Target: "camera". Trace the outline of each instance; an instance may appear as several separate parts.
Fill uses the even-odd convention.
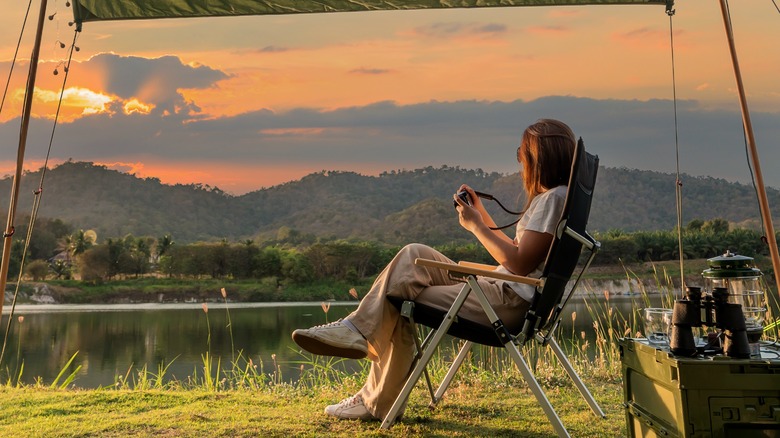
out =
[[[711,295],[703,295],[700,287],[686,287],[686,298],[676,300],[673,309],[670,349],[674,355],[691,357],[696,355],[698,351],[691,328],[705,326],[722,329],[724,337],[722,344],[722,352],[727,356],[737,358],[750,358],[750,352],[746,329],[746,324],[741,304],[728,303],[728,289],[719,287],[714,288]]]
[[[471,206],[472,204],[471,197],[467,191],[463,190],[457,193],[457,197],[461,199],[466,204]],[[453,200],[453,204],[456,208],[458,205],[457,201]]]

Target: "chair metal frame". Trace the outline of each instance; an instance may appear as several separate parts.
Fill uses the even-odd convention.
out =
[[[522,351],[523,345],[532,340],[541,346],[551,349],[595,415],[604,418],[605,414],[578,375],[554,337],[562,317],[562,311],[579,284],[583,274],[587,270],[601,245],[585,231],[598,165],[598,157],[585,152],[583,142],[580,138],[575,151],[566,203],[540,279],[494,272],[494,266],[463,262],[456,264],[424,259],[416,259],[414,264],[448,271],[451,277],[464,281],[464,285],[451,306],[444,315],[412,301],[392,302],[400,308],[401,316],[409,320],[415,329],[415,310],[426,318],[423,324],[432,328],[422,343],[415,335],[416,355],[408,379],[382,423],[381,428],[388,429],[392,426],[420,377],[424,374],[431,399],[429,407],[433,409],[443,396],[474,343],[504,347],[512,359],[558,435],[569,438],[569,433],[538,382]],[[491,306],[477,281],[479,276],[535,285],[535,293],[523,326],[519,333],[510,333]],[[434,390],[426,368],[436,349],[447,334],[466,340],[438,388]],[[474,293],[491,323],[491,327],[458,318],[457,314],[470,293]],[[566,290],[583,247],[591,251],[572,286]],[[569,226],[573,211],[578,217],[571,221],[577,223],[576,230]],[[432,311],[439,314],[432,317],[426,315]],[[584,200],[571,198],[584,195]],[[562,268],[559,258],[565,258]],[[475,335],[476,328],[483,333]],[[457,328],[466,323],[466,328]]]

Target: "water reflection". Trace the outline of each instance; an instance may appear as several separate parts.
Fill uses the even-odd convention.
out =
[[[67,306],[18,306],[15,314],[25,316],[21,325],[15,320],[6,350],[6,358],[2,366],[4,378],[19,368],[19,357],[24,363],[23,382],[31,383],[40,376],[45,384],[51,383],[71,356],[78,351],[69,372],[81,366],[75,384],[87,388],[114,385],[118,376],[132,375],[146,364],[149,371],[157,373],[158,364],[170,365],[165,375],[182,380],[194,375],[202,376],[202,357],[207,352],[222,361],[223,368],[227,368],[238,350],[257,364],[262,364],[266,373],[273,371],[272,353],[280,366],[285,380],[296,380],[299,365],[294,362],[304,359],[289,336],[294,329],[321,324],[346,316],[356,307],[356,303],[333,303],[326,316],[319,303],[267,304],[232,304],[228,306],[210,303],[207,315],[199,304],[161,305]],[[592,340],[592,320],[582,300],[569,303],[562,324],[563,337],[580,334],[583,330]],[[643,303],[627,299],[611,300],[617,315],[630,318],[632,307],[644,307]],[[571,312],[577,312],[576,321],[572,324]],[[231,350],[231,329],[235,349]],[[228,328],[228,311],[231,324]]]

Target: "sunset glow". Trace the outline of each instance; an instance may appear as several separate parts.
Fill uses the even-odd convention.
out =
[[[327,168],[351,170],[372,174],[391,169],[428,165],[455,164],[505,172],[513,170],[502,158],[473,154],[473,147],[511,148],[523,123],[538,117],[565,113],[576,128],[585,128],[616,150],[604,154],[607,165],[630,165],[630,155],[618,148],[643,131],[647,109],[637,109],[632,119],[639,129],[628,130],[608,123],[609,118],[626,115],[625,106],[653,106],[672,99],[670,36],[669,20],[662,7],[624,6],[505,8],[474,10],[419,11],[86,23],[65,77],[69,49],[56,42],[69,40],[68,9],[55,3],[47,12],[56,16],[46,27],[32,114],[42,120],[53,120],[62,93],[58,133],[52,159],[54,163],[69,159],[107,163],[138,175],[158,177],[165,183],[203,183],[237,193],[281,183]],[[713,117],[737,111],[734,81],[719,9],[710,2],[679,2],[673,22],[676,96],[692,117]],[[731,6],[744,79],[752,110],[760,113],[758,125],[772,126],[778,114],[780,55],[775,46],[780,37],[779,15],[765,5],[743,2]],[[23,100],[27,60],[19,59],[0,118],[1,134],[12,143]],[[24,6],[14,1],[0,28],[0,68],[8,72]],[[657,122],[668,128],[645,132],[646,148],[667,147],[670,118],[659,113]],[[494,126],[491,108],[516,102],[523,119]],[[710,147],[697,129],[680,137],[694,148]],[[42,152],[30,146],[28,168],[40,165]],[[604,107],[597,117],[592,107],[569,114],[574,102]],[[761,141],[776,145],[775,131],[757,133]],[[740,142],[739,117],[734,115],[734,142]],[[725,127],[723,120],[702,120],[703,126]],[[26,33],[22,53],[29,53],[30,36]],[[473,121],[475,126],[462,133],[463,121]],[[666,163],[652,165],[653,169],[668,170]],[[726,178],[745,178],[743,172]],[[702,167],[691,172],[713,172]]]

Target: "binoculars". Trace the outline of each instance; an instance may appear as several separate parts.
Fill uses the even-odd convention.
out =
[[[670,350],[674,355],[690,357],[695,356],[698,352],[692,328],[704,326],[713,327],[723,330],[722,350],[725,355],[734,358],[750,358],[750,353],[745,320],[741,305],[728,302],[728,289],[720,287],[714,288],[711,295],[703,295],[700,287],[686,287],[686,298],[676,300],[673,308]]]

